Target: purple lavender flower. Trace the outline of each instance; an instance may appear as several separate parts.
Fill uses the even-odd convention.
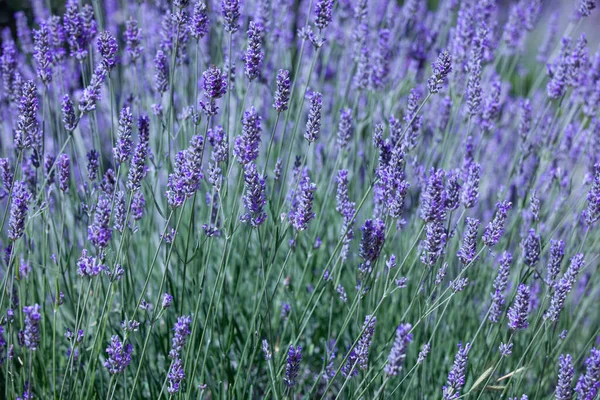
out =
[[[421,350],[418,355],[417,362],[417,364],[422,364],[426,358],[429,352],[430,352],[431,346],[429,343],[427,343],[423,345]]]
[[[25,221],[28,209],[28,204],[32,197],[24,182],[19,181],[15,181],[13,185],[12,199],[9,222],[8,233],[9,239],[14,242],[23,235],[25,227]]]
[[[265,339],[263,339],[262,342],[262,350],[266,361],[270,361],[272,358],[272,354],[268,341]]]
[[[165,54],[162,50],[158,50],[155,57],[154,62],[155,73],[154,76],[154,89],[161,95],[167,91],[169,83],[169,75],[167,58]]]
[[[246,164],[256,160],[258,156],[259,147],[261,142],[261,135],[262,131],[261,122],[262,119],[253,106],[250,110],[245,112],[242,121],[242,134],[236,138],[233,152],[238,161],[242,164]]]
[[[439,54],[437,61],[432,64],[432,74],[428,81],[429,93],[433,94],[438,92],[442,89],[445,82],[448,76],[452,70],[452,58],[448,51],[446,50]]]
[[[120,112],[118,124],[118,138],[117,145],[113,149],[113,155],[117,163],[123,163],[127,161],[131,155],[132,151],[132,143],[131,136],[132,132],[133,116],[129,107],[124,107]]]
[[[361,50],[359,55],[355,74],[354,79],[354,86],[359,90],[364,90],[368,88],[369,83],[369,79],[371,75],[371,62],[370,64],[371,57],[369,49],[365,45]]]
[[[146,174],[146,167],[145,163],[149,152],[149,117],[144,115],[140,117],[138,121],[139,141],[134,152],[128,176],[127,188],[132,191],[137,191],[140,189],[142,180]]]
[[[548,261],[547,270],[547,283],[552,287],[555,283],[556,278],[560,272],[561,268],[561,264],[564,257],[564,253],[565,243],[563,240],[550,240],[550,256]]]
[[[32,53],[34,48],[32,42],[32,38],[31,31],[28,25],[27,18],[23,11],[17,11],[14,15],[16,25],[17,35],[21,49],[24,53],[28,54]]]
[[[571,260],[569,267],[563,276],[554,286],[554,290],[548,310],[545,312],[543,317],[553,322],[557,321],[564,306],[566,299],[574,284],[579,273],[585,264],[583,254],[576,254]]]
[[[483,235],[483,240],[487,247],[492,247],[497,244],[501,237],[504,232],[508,211],[512,208],[512,203],[507,201],[503,201],[496,204],[497,210],[493,220],[489,223]]]
[[[19,115],[14,136],[15,148],[22,150],[33,146],[37,148],[41,145],[41,139],[37,117],[38,106],[37,89],[34,81],[30,80],[23,84],[19,106]]]
[[[475,206],[479,197],[479,185],[481,168],[480,164],[476,163],[472,163],[469,168],[468,172],[467,179],[463,187],[463,190],[461,194],[461,201],[465,208],[471,208]]]
[[[14,175],[8,158],[0,158],[0,180],[6,189],[11,189]]]
[[[225,31],[231,34],[236,33],[239,27],[238,22],[240,15],[239,9],[240,7],[239,0],[221,0],[221,14],[223,19],[224,27]]]
[[[361,229],[362,233],[362,238],[360,246],[359,255],[364,261],[366,267],[371,268],[371,265],[379,258],[385,239],[385,225],[384,221],[377,219],[372,220],[368,218]]]
[[[390,65],[392,58],[392,52],[390,48],[390,29],[384,28],[379,30],[376,50],[373,56],[373,64],[371,68],[370,81],[371,88],[376,90],[383,88],[387,81],[390,71]]]
[[[315,26],[321,30],[325,29],[331,22],[332,18],[333,0],[317,0],[315,7]]]
[[[508,19],[504,27],[502,38],[509,52],[510,53],[514,53],[522,47],[523,39],[525,35],[525,11],[523,3],[519,2],[512,5],[509,11]]]
[[[571,400],[573,393],[572,383],[575,371],[573,365],[573,361],[571,355],[567,354],[561,354],[559,357],[558,378],[558,382],[556,387],[555,398],[557,400]]]
[[[462,343],[458,343],[458,351],[455,357],[453,366],[448,375],[447,383],[443,388],[443,400],[454,400],[460,398],[460,393],[465,383],[466,368],[468,360],[468,353],[470,349],[470,343],[466,343],[463,347]]]
[[[427,266],[431,267],[435,264],[442,254],[447,238],[447,232],[443,220],[436,220],[427,223],[426,228],[426,237],[422,244],[422,252],[420,260]]]
[[[39,29],[34,31],[34,40],[35,46],[33,55],[37,64],[37,76],[43,84],[47,86],[52,80],[53,68],[52,70],[53,62],[53,57],[50,45],[50,31],[46,23],[41,23]]]
[[[262,48],[262,33],[265,28],[261,25],[251,21],[247,32],[248,38],[248,45],[246,53],[244,57],[245,63],[245,73],[249,80],[251,81],[259,77],[264,55]]]
[[[550,73],[550,79],[547,85],[547,96],[552,99],[557,99],[561,97],[565,94],[569,70],[569,64],[570,46],[571,42],[569,38],[562,38],[560,53],[552,66],[548,65],[549,75]]]
[[[513,347],[513,343],[507,343],[509,344],[503,343],[501,343],[499,347],[499,352],[501,353],[502,357],[507,357],[511,355],[512,353]]]
[[[356,345],[354,350],[356,353],[356,364],[360,369],[365,370],[368,368],[368,357],[370,348],[375,331],[376,317],[373,315],[366,315],[364,323],[362,329],[362,333]]]
[[[485,25],[478,29],[473,41],[473,44],[471,48],[471,54],[468,63],[469,75],[467,85],[467,103],[469,115],[471,118],[476,117],[480,114],[482,97],[481,80],[482,69],[483,49],[484,43],[488,34],[487,28]]]
[[[75,130],[78,122],[75,113],[74,107],[72,102],[67,94],[64,94],[62,101],[62,105],[63,121],[64,127],[67,132],[71,132]]]
[[[489,92],[487,96],[484,101],[483,108],[481,116],[481,125],[483,130],[487,132],[491,131],[494,126],[495,120],[497,119],[500,112],[501,104],[500,98],[502,90],[502,87],[500,79],[495,78],[491,81]]]
[[[418,134],[421,128],[422,120],[422,116],[416,113],[419,107],[420,97],[419,89],[413,88],[410,92],[408,99],[408,105],[404,116],[404,120],[408,128],[405,136],[403,145],[406,151],[414,149],[416,147]]]
[[[288,108],[290,97],[290,74],[288,70],[280,69],[277,75],[277,86],[275,94],[273,108],[279,113],[287,110]]]
[[[201,180],[203,179],[202,168],[202,161],[204,142],[203,136],[199,135],[194,135],[190,141],[190,146],[185,150],[178,153],[176,157],[175,170],[168,178],[168,189],[166,193],[170,207],[176,208],[182,205],[185,199],[193,196],[195,192],[199,189]]]
[[[23,335],[23,342],[26,348],[32,351],[37,350],[40,338],[39,326],[42,316],[40,312],[41,307],[37,304],[31,306],[27,306],[23,307],[23,313],[25,317]]]
[[[169,381],[167,391],[172,395],[179,392],[181,384],[185,379],[185,374],[183,366],[181,359],[177,358],[172,364],[168,374],[168,379]]]
[[[306,129],[304,135],[305,139],[310,143],[314,142],[320,137],[321,123],[322,95],[321,93],[317,92],[313,92],[310,100],[311,102]]]
[[[594,178],[593,183],[588,193],[587,198],[588,203],[587,208],[584,212],[584,215],[586,224],[590,226],[600,218],[600,163],[596,163],[594,166]]]
[[[191,36],[198,40],[202,39],[209,31],[209,23],[208,12],[206,4],[201,0],[197,0],[194,5],[193,13],[189,23],[189,29]]]
[[[109,72],[116,66],[117,60],[116,58],[118,49],[118,45],[116,39],[107,31],[103,31],[99,36],[97,40],[97,45],[98,51],[101,57],[106,70]]]
[[[446,186],[445,190],[446,192],[446,197],[445,206],[448,211],[452,211],[458,208],[459,204],[460,197],[461,191],[461,185],[459,179],[459,174],[454,171],[450,171],[447,173]]]
[[[65,8],[65,12],[63,19],[64,29],[67,33],[66,38],[69,45],[70,52],[70,56],[75,58],[81,63],[88,55],[88,46],[92,36],[93,31],[92,26],[84,13],[79,8],[78,0],[67,0]]]
[[[173,295],[172,297],[169,293],[165,293],[163,296],[162,304],[162,308],[167,309],[165,308],[169,308],[172,305],[173,301]]]
[[[143,217],[145,206],[145,199],[142,191],[137,191],[133,193],[133,198],[131,208],[131,215],[135,221],[139,221]]]
[[[88,239],[100,250],[105,249],[108,245],[112,237],[112,231],[110,226],[111,206],[111,200],[107,196],[101,195],[98,200],[92,224],[88,228]]]
[[[420,216],[425,222],[442,221],[446,219],[446,193],[443,180],[445,174],[443,170],[439,169],[437,170],[432,168],[428,180],[427,187],[422,196]]]
[[[384,369],[385,373],[389,376],[397,376],[401,369],[405,358],[406,358],[406,353],[408,346],[413,339],[412,335],[410,332],[412,325],[407,323],[408,324],[402,324],[397,327],[395,341],[388,357],[387,363]]]
[[[339,122],[338,126],[337,141],[337,145],[340,150],[344,150],[348,147],[350,140],[354,134],[353,121],[352,110],[348,108],[341,110]]]
[[[122,233],[125,227],[126,223],[125,219],[127,211],[126,210],[126,205],[125,194],[123,191],[119,191],[115,194],[114,201],[114,211],[113,209],[114,217],[114,229]]]
[[[79,103],[79,109],[82,113],[86,113],[92,111],[96,108],[96,104],[100,98],[100,90],[108,72],[104,64],[100,62],[96,67],[93,74],[89,84],[84,90],[80,98]]]
[[[258,173],[256,165],[253,161],[244,165],[244,172],[246,187],[246,193],[244,196],[244,204],[248,212],[239,218],[244,222],[250,223],[253,228],[259,227],[264,222],[267,217],[267,213],[263,209],[264,205],[266,204],[265,181],[264,177],[260,176]]]
[[[95,180],[97,176],[99,165],[99,160],[100,154],[94,149],[92,149],[86,154],[87,162],[86,169],[88,178],[91,182]]]
[[[316,190],[316,184],[311,182],[307,169],[304,169],[298,183],[298,189],[293,199],[291,207],[289,212],[288,217],[293,227],[298,231],[306,230],[311,220],[315,218],[315,214],[313,211],[314,193]]]
[[[177,322],[174,326],[173,331],[175,332],[172,340],[172,344],[171,349],[169,353],[169,357],[173,359],[178,359],[185,344],[188,336],[191,334],[190,325],[192,321],[191,316],[182,316],[178,318]]]
[[[463,244],[459,250],[457,255],[461,263],[466,266],[473,262],[475,258],[476,249],[477,233],[480,222],[478,219],[467,217],[466,221],[467,227],[464,233]]]
[[[5,93],[8,95],[10,101],[12,102],[20,93],[14,93],[14,87],[15,75],[17,64],[17,60],[16,56],[17,52],[14,42],[10,40],[8,41],[3,41],[2,51],[2,55],[0,58],[0,69]]]
[[[56,166],[58,175],[59,183],[59,187],[61,191],[66,193],[69,189],[70,171],[70,160],[68,155],[63,153],[59,155],[56,161]]]
[[[506,289],[508,283],[508,279],[510,271],[510,265],[512,262],[512,255],[508,252],[505,251],[500,259],[500,266],[499,264],[498,272],[493,284],[495,291],[491,294],[492,298],[492,302],[489,314],[489,321],[497,323],[499,320],[505,300],[504,297],[504,292]]]
[[[286,374],[284,378],[284,382],[287,387],[291,388],[295,386],[297,382],[297,378],[302,358],[302,347],[299,345],[295,347],[291,344],[288,351],[286,370]]]
[[[595,8],[595,0],[580,0],[579,2],[579,6],[578,10],[582,17],[587,17],[591,15],[591,11]]]
[[[215,65],[211,65],[208,70],[203,73],[203,85],[204,93],[206,97],[212,99],[216,99],[220,98],[226,94],[227,90],[227,74],[219,69]]]
[[[522,283],[518,287],[516,296],[513,305],[508,311],[508,325],[511,330],[515,331],[527,328],[529,324],[527,320],[530,300],[530,287]]]
[[[88,255],[87,249],[83,249],[81,257],[77,260],[77,270],[78,274],[82,277],[91,277],[96,276],[104,270],[104,266],[99,264],[99,261],[94,257]]]
[[[589,357],[585,360],[586,373],[581,375],[575,387],[575,391],[578,395],[577,399],[586,400],[591,400],[595,399],[600,389],[600,349],[592,348]]]
[[[521,246],[523,254],[524,263],[528,266],[532,268],[536,265],[539,260],[541,249],[540,236],[536,234],[535,229],[530,229],[526,238],[522,241]]]
[[[122,373],[131,362],[131,356],[133,352],[133,347],[130,343],[126,344],[120,340],[118,335],[111,336],[111,341],[109,345],[106,349],[106,352],[108,356],[104,364],[105,367],[111,375]]]
[[[124,35],[126,45],[125,49],[128,55],[131,62],[135,64],[138,59],[142,55],[144,48],[141,44],[142,40],[142,35],[140,30],[138,26],[138,22],[133,17],[129,17],[126,22],[126,29]]]

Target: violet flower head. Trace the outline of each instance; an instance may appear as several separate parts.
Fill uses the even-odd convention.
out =
[[[35,43],[33,56],[37,64],[37,76],[43,84],[47,86],[52,80],[53,68],[53,57],[50,40],[50,31],[47,24],[42,22],[40,25],[39,29],[34,31],[34,43]]]
[[[239,28],[238,22],[240,15],[240,7],[239,0],[221,0],[221,14],[223,19],[224,27],[225,31],[231,34],[235,33]]]
[[[267,218],[267,214],[264,210],[264,206],[266,203],[266,185],[264,177],[259,175],[255,162],[251,162],[244,165],[244,175],[246,187],[246,192],[243,199],[247,211],[248,212],[240,217],[242,222],[250,223],[251,226],[255,228],[259,227]]]
[[[262,342],[262,350],[266,361],[270,361],[272,358],[272,354],[268,341],[265,339],[263,339]]]
[[[346,108],[341,110],[340,115],[338,126],[337,141],[337,145],[340,150],[344,150],[348,148],[350,140],[351,140],[354,133],[353,120],[353,116],[351,108]]]
[[[511,355],[512,353],[513,347],[513,343],[507,343],[509,344],[503,343],[502,342],[499,346],[499,351],[502,357],[507,357]]]
[[[384,371],[389,376],[397,376],[401,369],[406,356],[408,346],[413,340],[412,334],[410,332],[413,325],[406,323],[408,324],[402,324],[397,327],[395,340],[389,355]]]
[[[103,63],[99,63],[96,67],[93,74],[89,84],[84,90],[80,98],[79,103],[79,109],[82,113],[86,113],[92,111],[96,108],[96,104],[100,99],[100,93],[101,87],[105,79],[108,71]]]
[[[172,395],[179,392],[181,384],[185,379],[185,373],[181,359],[175,359],[170,368],[168,375],[168,381],[169,381],[167,389],[168,393]]]
[[[12,199],[10,211],[8,234],[9,239],[14,242],[22,236],[24,232],[27,213],[29,207],[28,204],[31,201],[32,197],[31,193],[29,192],[25,183],[20,181],[15,181],[13,185]]]
[[[114,225],[114,229],[122,233],[125,228],[126,223],[125,219],[127,214],[126,205],[125,192],[119,190],[115,195],[114,199],[113,214]]]
[[[448,76],[452,70],[452,58],[448,51],[446,50],[439,54],[437,61],[432,64],[432,74],[428,81],[429,93],[433,94],[438,92],[442,89],[445,82]]]
[[[571,355],[567,354],[561,354],[559,357],[558,376],[558,380],[556,388],[555,397],[556,400],[571,400],[573,395],[572,383],[575,372]]]
[[[19,114],[15,130],[14,139],[15,147],[21,150],[33,147],[39,147],[41,139],[37,117],[37,113],[39,105],[37,95],[37,89],[34,81],[31,80],[24,83],[22,89],[19,106]]]
[[[104,270],[104,266],[100,264],[97,258],[88,255],[87,249],[83,249],[80,257],[77,262],[77,273],[82,277],[93,277],[98,275]]]
[[[497,244],[504,232],[506,221],[508,216],[508,212],[512,207],[512,203],[507,201],[503,201],[496,204],[496,213],[493,220],[489,223],[483,235],[483,240],[485,245],[489,247],[493,247]]]
[[[452,211],[458,208],[460,203],[461,185],[459,179],[459,173],[452,171],[447,172],[446,187],[445,189],[446,193],[446,199],[445,204],[447,211]]]
[[[325,29],[331,22],[332,20],[333,0],[317,0],[315,7],[315,26],[321,30]]]
[[[583,17],[587,17],[591,15],[591,11],[596,8],[596,0],[580,0],[578,10],[581,16]]]
[[[570,48],[571,42],[569,38],[562,38],[560,53],[552,66],[548,64],[548,68],[550,76],[547,86],[547,94],[550,99],[557,99],[565,95],[570,63]]]
[[[469,58],[468,63],[469,75],[467,85],[467,103],[469,115],[472,118],[479,116],[481,111],[482,94],[481,81],[482,70],[483,48],[488,32],[486,25],[478,29],[473,41],[470,58]]]
[[[461,194],[461,201],[465,208],[471,208],[475,206],[479,197],[479,188],[481,168],[480,164],[476,163],[472,163],[469,168],[468,172],[467,179],[463,187],[463,190]]]
[[[460,393],[466,381],[466,370],[468,359],[468,353],[470,349],[470,343],[466,343],[463,347],[462,343],[458,343],[458,350],[454,361],[453,366],[448,375],[447,383],[443,388],[443,400],[454,400],[460,398]]]
[[[528,266],[533,268],[539,260],[540,255],[541,251],[541,243],[540,236],[536,234],[535,229],[530,229],[526,238],[522,241],[521,246],[523,254],[524,263]]]
[[[117,163],[121,164],[127,161],[131,156],[133,144],[131,138],[132,132],[133,118],[130,107],[124,107],[121,111],[119,117],[118,124],[117,137],[118,137],[116,146],[113,149],[113,155]]]
[[[587,195],[587,207],[584,212],[584,216],[586,224],[590,226],[597,221],[600,217],[600,163],[596,163],[594,166],[594,179],[590,189]]]
[[[99,152],[94,149],[92,149],[86,154],[87,162],[86,168],[89,181],[94,181],[97,176],[99,165],[99,159],[100,155]]]
[[[106,349],[107,357],[106,361],[104,362],[104,366],[111,375],[122,373],[131,362],[131,356],[133,352],[133,347],[130,343],[126,344],[120,340],[119,335],[112,335],[110,343]]]
[[[172,305],[173,301],[173,296],[168,293],[164,293],[162,302],[161,306],[165,309],[170,307]]]
[[[40,321],[42,317],[40,313],[41,308],[37,303],[31,306],[27,306],[23,307],[23,314],[25,315],[23,335],[23,341],[26,348],[32,351],[37,350],[40,339]]]
[[[457,255],[461,263],[466,266],[473,262],[475,259],[476,254],[477,234],[478,228],[480,223],[479,219],[467,217],[466,222],[467,226],[464,233],[463,242],[462,246],[459,250]]]
[[[291,388],[295,386],[297,382],[297,379],[300,367],[300,363],[302,360],[302,347],[299,345],[295,347],[292,345],[290,345],[288,352],[286,368],[286,373],[284,378],[284,382],[287,387]]]
[[[88,228],[88,239],[100,250],[105,249],[108,245],[112,237],[112,230],[110,226],[111,208],[111,200],[108,196],[100,195],[95,211],[92,224]]]
[[[215,65],[211,65],[208,70],[203,73],[203,85],[204,93],[207,98],[216,99],[220,98],[226,94],[227,88],[227,74],[219,69]]]
[[[510,271],[510,265],[512,262],[512,256],[509,252],[505,251],[501,257],[499,263],[498,272],[493,284],[494,291],[491,295],[492,299],[492,303],[490,307],[489,318],[488,316],[489,321],[495,323],[499,322],[500,317],[502,313],[502,308],[505,302],[504,291],[506,290],[508,283],[508,279]]]
[[[149,153],[149,117],[144,115],[139,117],[138,123],[139,141],[134,152],[128,176],[127,188],[132,191],[137,191],[140,189],[142,180],[146,174],[146,165],[145,163]]]
[[[262,47],[262,37],[264,28],[261,24],[251,21],[247,32],[248,38],[248,45],[246,53],[244,57],[245,65],[245,73],[249,80],[251,81],[259,77],[263,61],[264,55]]]
[[[372,342],[375,331],[376,317],[373,315],[366,315],[364,323],[362,329],[362,333],[356,345],[354,350],[356,354],[356,364],[360,369],[365,370],[368,368],[368,358],[369,352]]]
[[[288,108],[290,97],[290,89],[291,83],[290,78],[290,74],[288,70],[280,69],[277,75],[277,85],[275,94],[273,108],[279,113],[287,110]]]
[[[19,11],[14,14],[15,23],[17,32],[17,35],[21,49],[24,53],[29,54],[33,52],[34,48],[32,42],[32,38],[31,31],[28,25],[27,18],[23,11]]]
[[[249,110],[244,112],[244,115],[242,121],[242,134],[236,138],[233,153],[234,155],[241,164],[246,164],[256,160],[258,157],[259,148],[261,141],[261,135],[262,131],[261,122],[262,118],[253,106]]]
[[[14,175],[8,158],[0,158],[0,181],[3,185],[6,190],[10,189],[12,185]]]
[[[527,319],[531,293],[529,287],[521,282],[518,287],[516,296],[512,306],[508,311],[508,327],[514,331],[525,329],[529,326]]]
[[[443,220],[437,220],[426,223],[426,237],[422,244],[422,253],[420,259],[426,266],[432,267],[442,255],[447,239],[447,232]]]
[[[99,36],[97,40],[97,47],[103,63],[107,71],[111,71],[116,65],[117,61],[117,57],[118,45],[116,39],[107,31],[103,31]]]
[[[197,0],[194,5],[192,16],[189,22],[189,29],[191,36],[197,40],[201,39],[208,33],[209,29],[209,23],[208,10],[206,4],[201,0]]]
[[[75,113],[74,107],[72,102],[69,96],[65,94],[62,100],[62,105],[63,121],[64,127],[67,132],[71,132],[75,130],[78,122]]]
[[[586,400],[594,400],[598,394],[600,387],[600,349],[592,348],[589,357],[585,360],[586,373],[581,375],[576,385],[575,390],[578,396],[577,399]]]
[[[167,58],[165,54],[162,50],[158,50],[155,57],[154,62],[155,73],[154,76],[154,89],[161,95],[167,91],[169,83],[169,76],[168,67],[169,69]]]
[[[578,275],[585,265],[583,254],[576,254],[571,260],[569,267],[563,276],[554,286],[554,292],[553,292],[548,310],[544,313],[543,318],[552,322],[557,322],[564,307],[568,295],[571,291]]]
[[[56,161],[56,165],[59,182],[59,187],[61,191],[66,193],[69,189],[70,173],[70,160],[68,154],[63,153],[58,156]]]
[[[420,215],[425,222],[442,221],[446,219],[446,193],[444,185],[444,178],[445,172],[441,169],[437,169],[432,168],[429,176],[426,190],[422,195]]]
[[[385,239],[385,224],[383,220],[377,219],[372,220],[368,218],[361,229],[362,233],[362,238],[360,246],[359,255],[368,266],[373,263],[379,258]]]
[[[131,62],[135,64],[136,62],[143,53],[144,48],[141,43],[142,41],[142,36],[141,31],[139,28],[137,20],[132,17],[129,17],[126,22],[126,29],[124,33],[124,37],[126,45],[125,49],[128,56]]]
[[[171,349],[169,353],[169,357],[173,359],[178,359],[180,356],[187,339],[187,337],[191,334],[190,327],[192,321],[191,316],[179,316],[173,328],[174,334],[172,341]]]
[[[321,123],[322,99],[322,94],[318,92],[313,92],[310,101],[310,106],[306,128],[304,135],[305,139],[310,143],[314,142],[320,137]]]
[[[404,137],[404,141],[403,146],[406,151],[414,149],[416,147],[418,134],[421,128],[423,116],[417,113],[419,108],[421,92],[416,88],[412,88],[408,97],[408,105],[403,118],[407,126],[406,134]]]
[[[546,278],[549,285],[553,286],[558,275],[560,273],[562,261],[564,257],[564,253],[565,243],[563,240],[550,240],[550,256],[548,261]]]
[[[310,222],[315,217],[315,213],[313,212],[314,194],[316,190],[316,184],[311,181],[307,169],[304,169],[297,186],[298,187],[297,191],[294,195],[288,217],[294,229],[298,231],[303,231],[307,229]]]

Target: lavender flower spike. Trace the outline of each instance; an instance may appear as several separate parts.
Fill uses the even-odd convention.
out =
[[[25,184],[19,181],[15,181],[13,185],[12,201],[11,205],[8,232],[9,239],[14,242],[23,235],[25,226],[25,220],[28,209],[28,204],[32,197]]]
[[[42,317],[40,313],[41,308],[37,303],[32,306],[23,307],[23,313],[25,316],[25,327],[23,331],[23,339],[25,347],[32,351],[37,350],[40,339],[39,325]]]
[[[245,73],[249,80],[251,81],[259,77],[264,55],[262,48],[262,41],[261,39],[264,28],[261,24],[250,21],[248,31],[248,47],[244,58],[245,62]]]
[[[529,326],[527,321],[530,298],[530,288],[526,285],[521,283],[518,288],[516,297],[512,306],[508,312],[508,325],[511,330],[515,331],[525,329]]]
[[[288,70],[280,69],[277,75],[277,86],[275,94],[273,108],[279,113],[287,110],[288,108],[290,97],[290,88],[291,84],[290,79],[290,74]]]
[[[298,345],[299,346],[294,347],[293,345],[290,345],[288,353],[286,369],[286,374],[284,378],[284,382],[287,387],[290,388],[294,387],[296,384],[301,360],[302,362],[302,347]]]
[[[242,134],[236,138],[233,153],[234,155],[241,164],[246,164],[256,160],[258,156],[259,147],[261,142],[261,135],[262,131],[261,122],[262,119],[253,106],[250,110],[245,112],[242,121]]]
[[[428,81],[428,85],[429,91],[432,94],[438,93],[442,89],[447,77],[452,70],[452,58],[448,51],[446,50],[439,54],[437,61],[432,64],[432,74]]]
[[[512,208],[512,203],[507,201],[499,202],[496,206],[497,210],[493,220],[489,223],[484,233],[483,238],[484,243],[489,247],[492,247],[496,245],[504,232],[506,221],[508,215],[508,211]]]
[[[311,99],[311,104],[309,112],[308,119],[304,136],[306,140],[310,143],[314,142],[320,137],[321,123],[322,95],[322,94],[318,92],[313,92]]]
[[[572,383],[574,375],[574,371],[573,362],[571,355],[567,354],[563,354],[559,356],[559,365],[558,382],[556,387],[555,398],[557,400],[571,400],[573,393]]]
[[[468,353],[470,349],[470,342],[463,346],[460,342],[453,366],[449,373],[446,385],[443,388],[443,400],[454,400],[460,398],[460,392],[465,384],[465,377],[468,358]]]
[[[108,357],[104,364],[105,367],[111,375],[122,373],[131,361],[131,356],[133,352],[133,347],[130,343],[126,344],[120,340],[119,335],[113,335],[110,343],[106,350]]]
[[[505,302],[504,293],[508,284],[508,279],[510,271],[510,265],[512,262],[512,255],[508,252],[505,251],[501,257],[497,275],[493,283],[494,291],[491,295],[492,297],[492,303],[490,308],[489,317],[489,322],[499,322],[500,315],[502,314],[502,308]]]
[[[578,395],[577,400],[592,400],[596,399],[600,388],[600,349],[592,348],[589,356],[585,362],[586,370],[585,374],[582,374],[579,379],[575,388],[575,391]]]
[[[248,212],[239,218],[244,222],[250,223],[251,226],[255,228],[260,226],[264,222],[267,217],[267,213],[262,209],[266,203],[265,185],[266,186],[264,177],[260,176],[258,173],[256,165],[253,161],[244,165],[244,172],[246,187],[246,193],[243,198],[245,207]]]
[[[476,248],[477,233],[480,222],[478,219],[467,217],[466,221],[467,227],[464,234],[463,243],[457,254],[460,261],[465,266],[473,262],[475,258]]]
[[[410,332],[412,325],[407,323],[399,325],[396,331],[396,338],[389,355],[387,363],[384,369],[385,373],[390,376],[396,376],[400,371],[405,358],[408,345],[413,340],[412,335]]]

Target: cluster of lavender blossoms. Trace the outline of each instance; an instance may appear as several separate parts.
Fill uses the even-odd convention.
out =
[[[13,399],[351,399],[521,399],[594,400],[600,395],[600,268],[600,14],[597,0],[479,0],[399,1],[269,0],[34,0],[9,2],[0,21],[0,398]]]

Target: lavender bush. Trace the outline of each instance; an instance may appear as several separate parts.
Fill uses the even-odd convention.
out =
[[[600,243],[600,58],[596,1],[472,1],[302,0],[51,1],[30,0],[14,16],[14,30],[2,30],[0,64],[0,398],[13,399],[385,399],[597,399],[600,389]]]

